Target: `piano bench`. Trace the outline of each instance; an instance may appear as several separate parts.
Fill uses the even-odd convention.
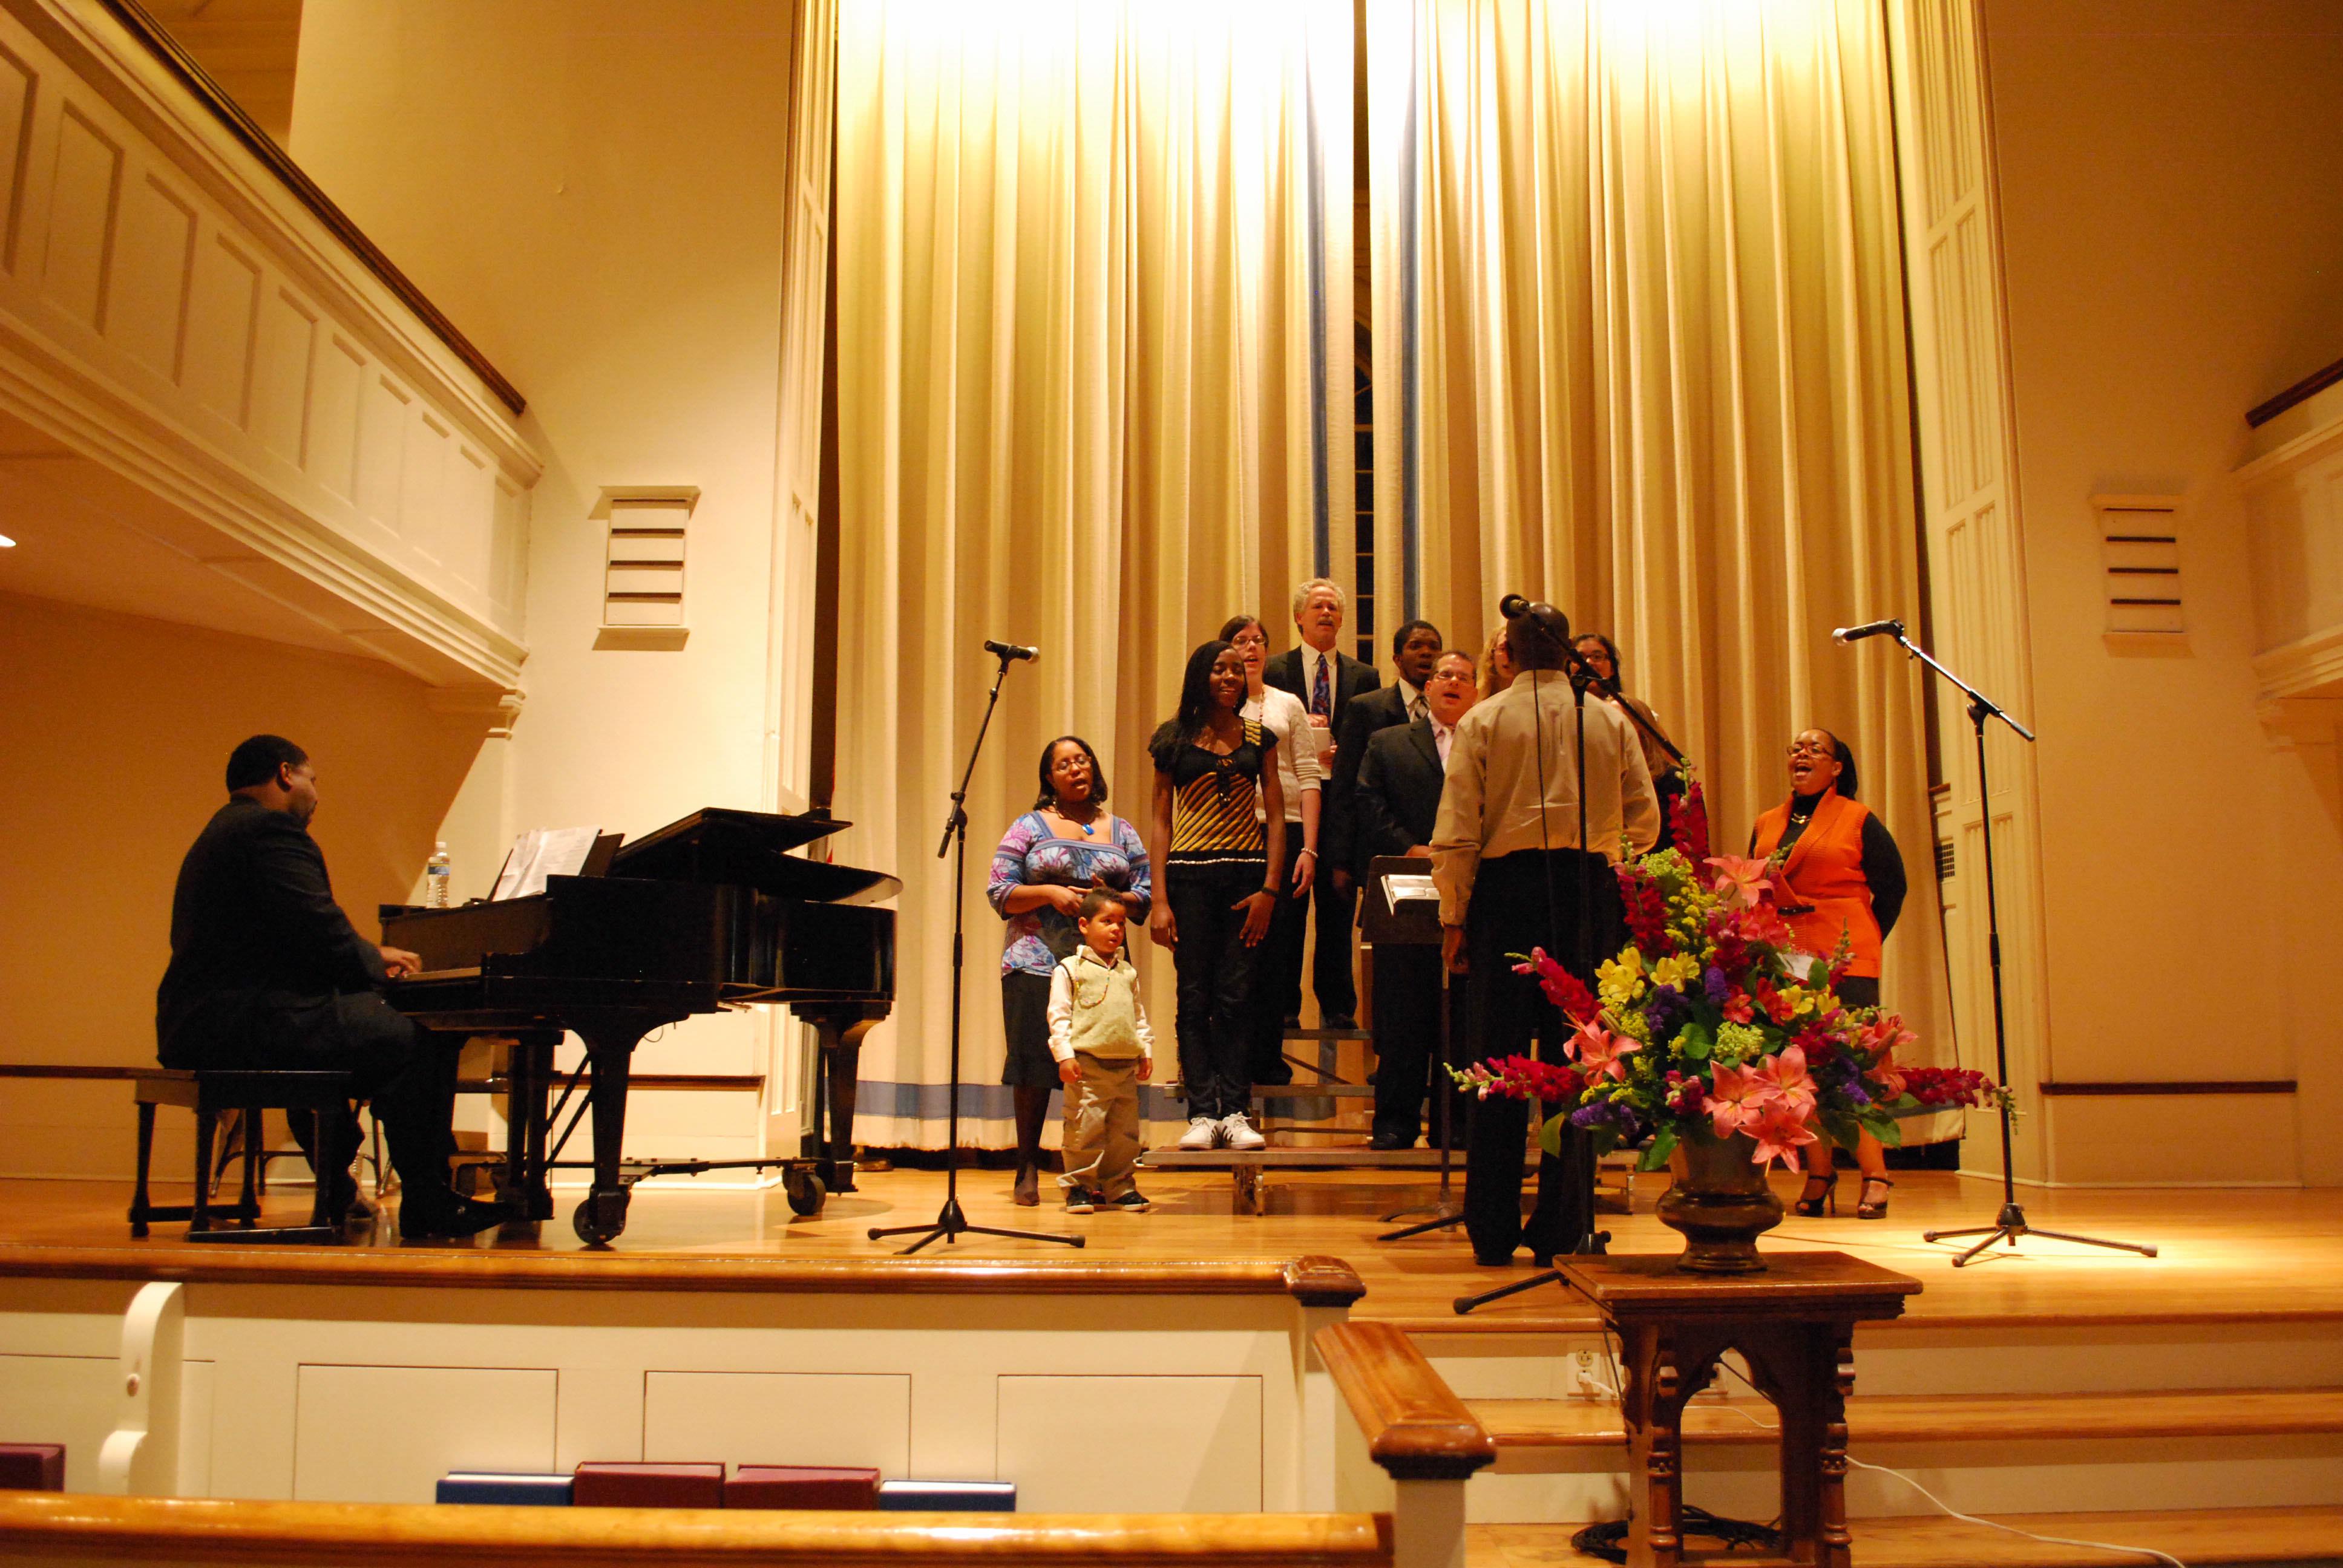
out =
[[[228,1240],[250,1241],[329,1242],[342,1240],[341,1215],[330,1212],[331,1182],[319,1172],[310,1223],[301,1226],[258,1227],[257,1174],[262,1158],[262,1111],[274,1110],[320,1117],[328,1111],[347,1111],[353,1096],[350,1074],[332,1071],[171,1069],[141,1070],[133,1080],[138,1119],[136,1185],[128,1217],[133,1237],[145,1237],[153,1221],[187,1219],[189,1241]],[[149,1178],[156,1106],[184,1107],[196,1115],[194,1202],[185,1205],[157,1205],[149,1201]],[[214,1140],[219,1116],[227,1111],[242,1112],[244,1170],[241,1196],[236,1204],[216,1208],[210,1201]]]

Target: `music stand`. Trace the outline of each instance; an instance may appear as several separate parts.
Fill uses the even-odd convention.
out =
[[[970,1224],[957,1200],[959,1097],[960,1083],[966,830],[965,797],[1006,673],[1017,652],[998,651],[999,665],[981,722],[958,789],[954,792],[938,858],[954,855],[952,960],[948,1087],[947,1195],[934,1224],[871,1228],[868,1234],[872,1241],[915,1233],[920,1238],[900,1252],[910,1256],[940,1238],[950,1243],[970,1233],[1084,1247],[1087,1239]]]
[[[1362,919],[1369,942],[1377,948],[1427,948],[1437,957],[1441,940],[1436,899],[1405,898],[1395,904],[1388,896],[1390,876],[1429,876],[1431,862],[1422,857],[1378,856],[1369,862]],[[1452,1200],[1452,1145],[1454,1121],[1454,1082],[1448,1070],[1452,1059],[1452,994],[1444,963],[1440,965],[1441,985],[1439,1002],[1437,1123],[1433,1132],[1440,1149],[1438,1193],[1433,1205],[1403,1210],[1383,1217],[1388,1223],[1423,1214],[1430,1218],[1377,1236],[1377,1241],[1396,1241],[1463,1223],[1464,1211]]]

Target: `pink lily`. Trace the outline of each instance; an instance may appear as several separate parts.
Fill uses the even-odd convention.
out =
[[[1590,1080],[1605,1076],[1623,1082],[1627,1077],[1627,1064],[1621,1059],[1639,1049],[1641,1043],[1629,1037],[1614,1034],[1594,1022],[1580,1023],[1566,1046]]]
[[[1729,855],[1709,857],[1704,863],[1717,873],[1712,885],[1719,890],[1731,890],[1744,908],[1755,908],[1772,884],[1767,873],[1770,862],[1762,859]]]
[[[1721,1140],[1759,1123],[1766,1115],[1777,1091],[1758,1074],[1745,1068],[1719,1064],[1714,1068],[1712,1077],[1715,1092],[1704,1101],[1702,1111],[1712,1117],[1714,1133]]]
[[[1799,1114],[1776,1101],[1752,1131],[1756,1145],[1752,1161],[1763,1168],[1778,1157],[1788,1171],[1800,1170],[1799,1147],[1817,1141],[1817,1135]]]
[[[1815,1087],[1807,1069],[1805,1055],[1802,1048],[1793,1045],[1775,1056],[1765,1060],[1755,1073],[1766,1084],[1774,1098],[1785,1108],[1802,1117],[1810,1114],[1815,1105]]]

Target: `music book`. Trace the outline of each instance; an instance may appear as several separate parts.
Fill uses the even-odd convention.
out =
[[[579,1463],[573,1472],[572,1502],[577,1506],[721,1508],[724,1501],[725,1466],[719,1462],[696,1463],[651,1463],[619,1462],[588,1462]]]
[[[879,1506],[881,1511],[900,1512],[964,1511],[969,1512],[1016,1512],[1016,1486],[1008,1482],[889,1480],[880,1483]]]
[[[528,829],[517,837],[490,896],[491,902],[543,893],[549,875],[575,876],[584,873],[600,834],[598,827]]]
[[[729,1509],[876,1510],[881,1479],[877,1468],[789,1466],[740,1464],[725,1483],[724,1506]]]
[[[437,1479],[435,1500],[441,1504],[475,1504],[537,1506],[568,1506],[572,1504],[573,1479],[570,1475],[455,1472]]]
[[[1437,902],[1439,893],[1430,874],[1407,874],[1391,873],[1382,879],[1386,901],[1395,908],[1403,901],[1426,900]]]

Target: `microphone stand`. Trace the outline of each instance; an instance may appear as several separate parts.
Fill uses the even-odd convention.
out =
[[[920,1238],[900,1251],[908,1257],[941,1237],[949,1245],[963,1234],[977,1234],[1084,1247],[1086,1237],[1040,1233],[970,1224],[957,1199],[959,1100],[961,1056],[961,1017],[967,819],[963,802],[1008,669],[1019,650],[996,650],[999,664],[981,722],[958,789],[954,792],[938,857],[954,854],[948,1132],[946,1157],[947,1193],[934,1224],[871,1228],[868,1234],[872,1241],[915,1233]]]
[[[1956,1268],[1966,1265],[1999,1240],[2015,1247],[2020,1238],[2029,1234],[2097,1247],[2135,1251],[2150,1258],[2157,1255],[2154,1246],[2043,1230],[2030,1226],[2016,1195],[2011,1112],[2007,1097],[2008,1072],[2003,974],[1996,881],[1992,857],[1991,805],[1985,739],[1986,719],[1997,717],[2025,741],[2033,742],[2036,737],[1997,705],[1909,640],[1901,623],[1892,623],[1889,634],[1904,650],[1966,696],[1975,739],[1980,810],[1981,844],[1985,863],[1988,942],[1997,1081],[2003,1089],[1999,1121],[2003,1166],[2003,1205],[1993,1225],[1922,1233],[1924,1241],[1974,1235],[1984,1237],[1953,1261]]]

